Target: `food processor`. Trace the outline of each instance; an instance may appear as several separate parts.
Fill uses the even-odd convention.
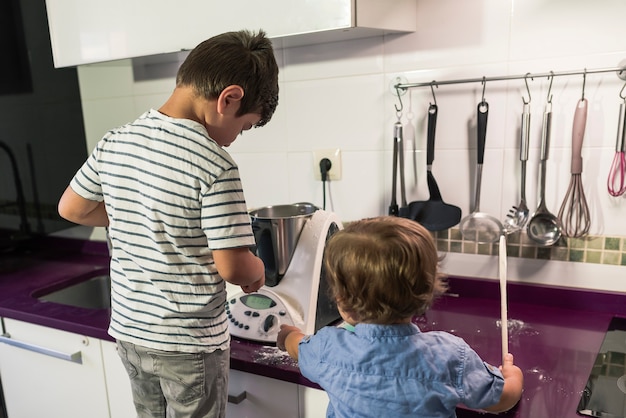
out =
[[[257,247],[255,252],[264,261],[266,268],[266,285],[257,292],[248,294],[241,292],[227,298],[226,309],[229,320],[229,329],[232,336],[264,343],[274,344],[281,324],[293,325],[299,328],[306,334],[311,334],[340,318],[335,302],[329,296],[327,280],[322,261],[327,240],[336,232],[343,228],[342,223],[334,213],[322,210],[309,203],[298,203],[290,205],[267,206],[250,212]]]

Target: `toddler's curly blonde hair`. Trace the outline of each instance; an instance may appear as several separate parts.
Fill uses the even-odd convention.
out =
[[[421,315],[428,309],[436,296],[446,291],[446,283],[438,270],[439,258],[433,238],[425,228],[413,220],[390,216],[385,216],[357,221],[349,224],[330,238],[325,249],[324,261],[327,278],[331,293],[340,308],[349,313],[360,322],[382,324],[398,323],[415,315]]]

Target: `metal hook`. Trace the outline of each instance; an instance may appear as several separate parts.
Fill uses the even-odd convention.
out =
[[[394,104],[397,114],[398,113],[402,112],[403,108],[403,104],[401,98],[400,89],[397,84],[395,87],[399,103],[400,103],[400,108],[398,108],[398,106]]]
[[[547,102],[550,103],[551,103],[552,99],[552,97],[550,93],[551,92],[552,84],[554,79],[554,75],[553,71],[550,71],[550,76],[547,77],[550,79],[550,82],[547,95]]]
[[[584,100],[585,87],[586,81],[586,68],[585,68],[583,73],[583,77],[582,94],[581,101]]]
[[[531,95],[530,90],[528,84],[528,77],[531,73],[529,72],[525,74],[524,80],[525,84],[528,95],[528,101],[525,100],[524,96],[522,96],[523,103],[526,105],[530,104],[531,100]],[[533,80],[532,76],[531,79],[532,80]]]
[[[438,85],[437,85],[435,80],[433,80],[430,84],[431,91],[435,107],[437,104],[436,99],[433,87],[433,85],[438,88]]]
[[[481,103],[485,103],[485,94],[486,82],[486,78],[487,77],[483,76],[482,81],[481,83],[483,84],[482,95]]]
[[[624,92],[624,91],[626,87],[626,83],[624,83],[624,84],[621,90],[620,89],[619,97],[622,98],[626,103],[626,96]]]

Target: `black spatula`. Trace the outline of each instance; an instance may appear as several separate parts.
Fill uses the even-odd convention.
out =
[[[458,224],[461,218],[461,208],[448,204],[443,201],[436,181],[432,173],[432,164],[434,160],[435,136],[437,113],[438,109],[436,104],[430,104],[428,111],[427,150],[427,180],[430,196],[429,200],[412,202],[408,205],[409,218],[414,219],[430,231],[438,231],[447,229]]]

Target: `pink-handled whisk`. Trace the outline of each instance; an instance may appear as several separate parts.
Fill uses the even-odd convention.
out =
[[[616,142],[616,152],[608,175],[607,186],[609,194],[613,196],[620,196],[626,192],[626,183],[625,179],[626,175],[625,139],[626,127],[626,99],[620,95],[625,100],[620,106],[617,137]]]

